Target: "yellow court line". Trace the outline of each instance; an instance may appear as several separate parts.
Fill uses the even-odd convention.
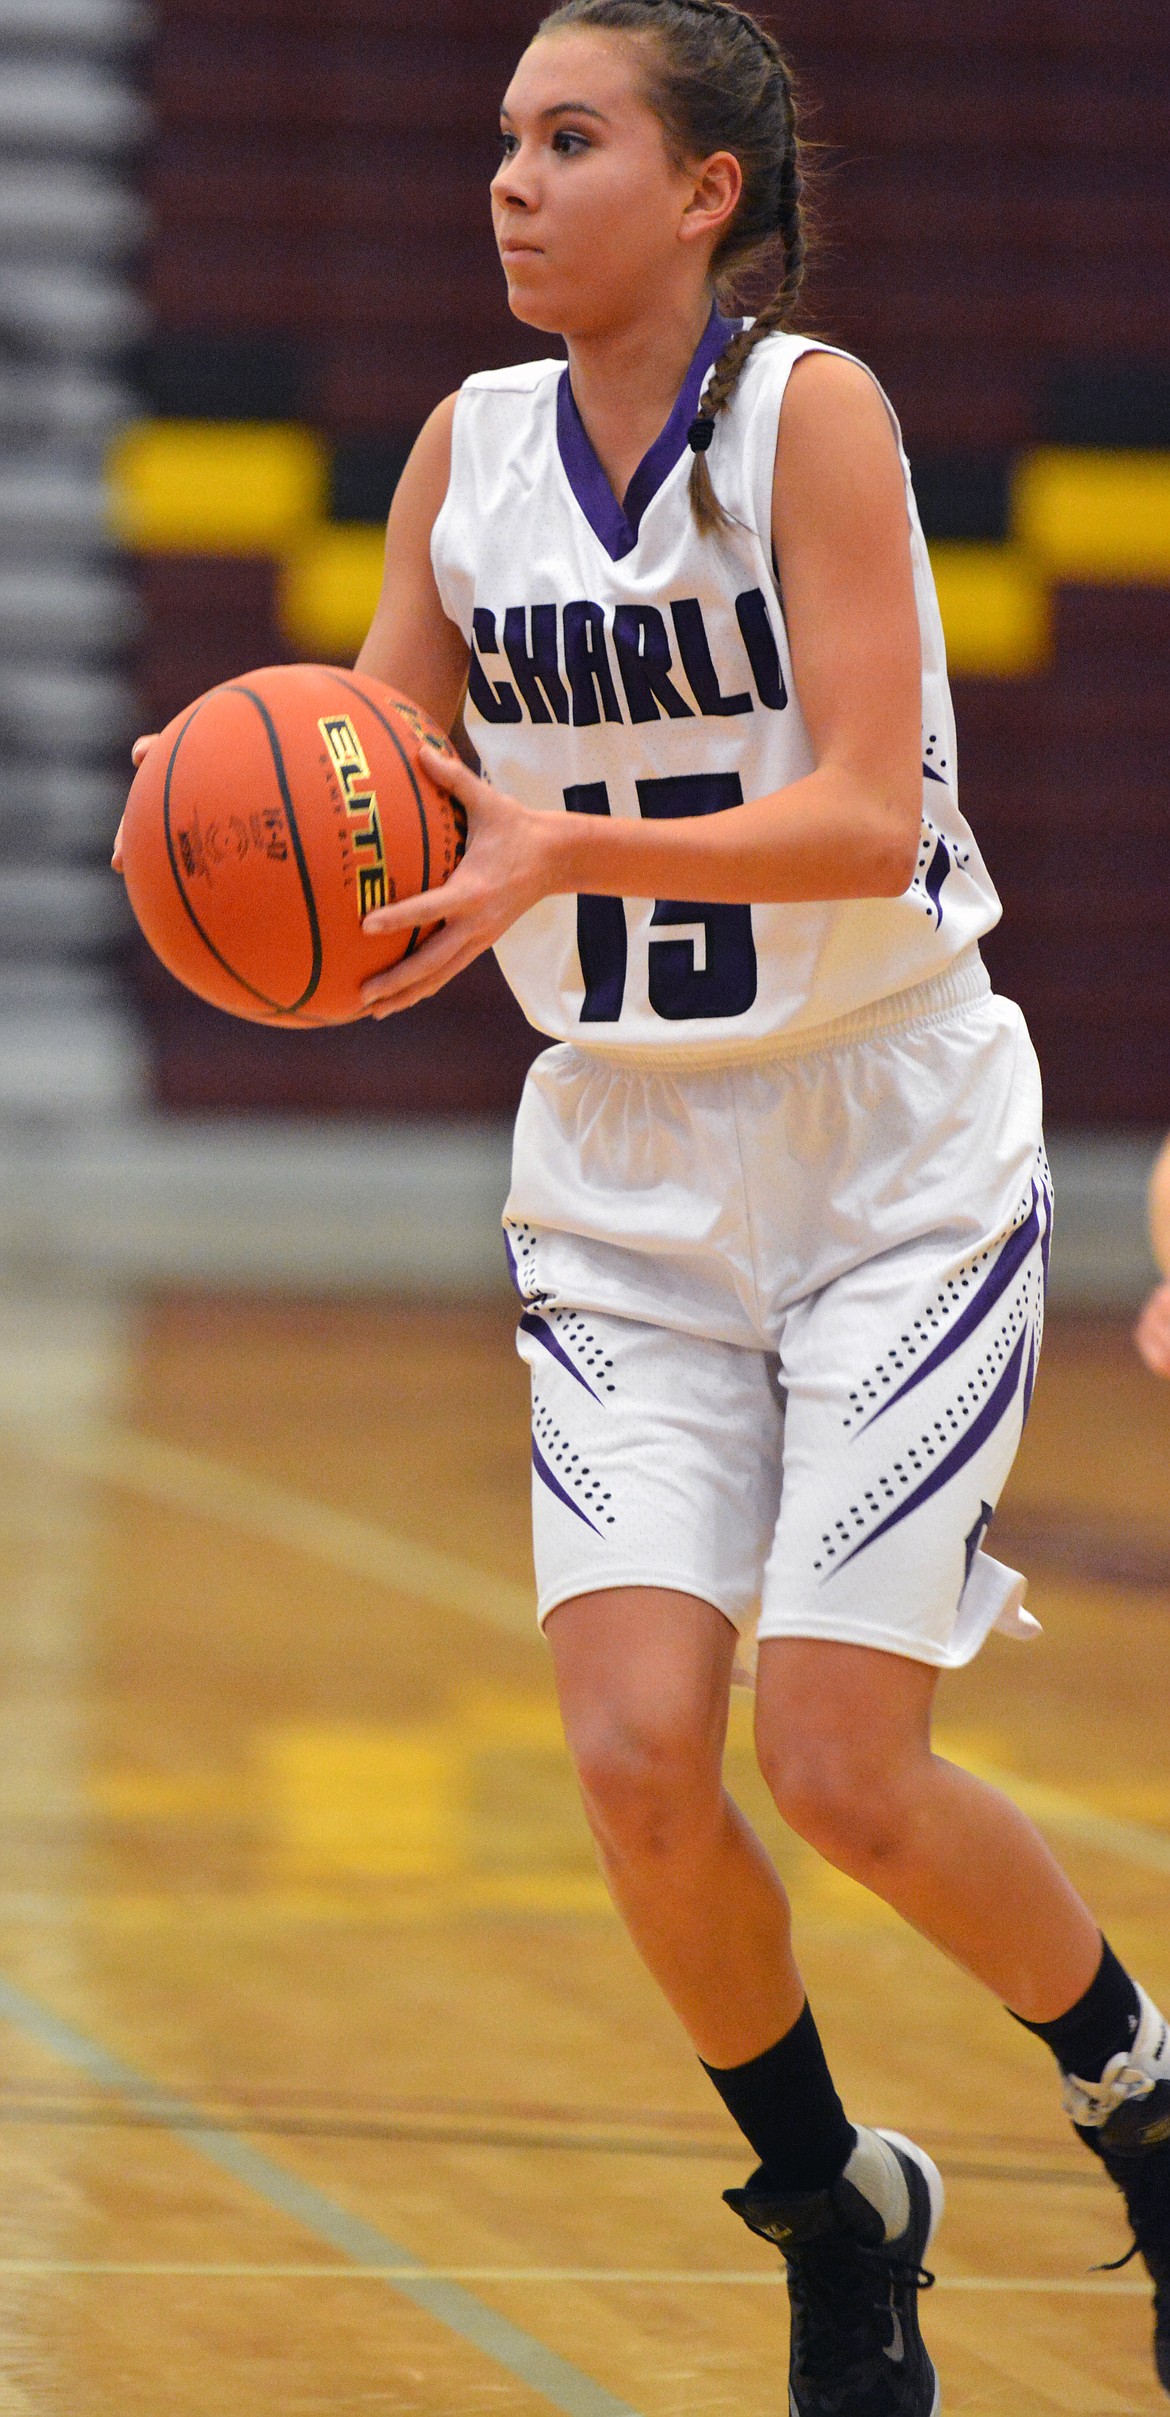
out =
[[[89,2277],[135,2279],[191,2279],[257,2281],[317,2280],[432,2281],[504,2285],[608,2285],[658,2287],[728,2286],[777,2288],[786,2282],[783,2266],[774,2271],[475,2267],[457,2268],[330,2264],[280,2264],[0,2260],[0,2276],[7,2278]],[[1063,2279],[965,2276],[938,2276],[937,2289],[973,2293],[1007,2293],[1037,2296],[1149,2296],[1148,2283],[1093,2278]]]
[[[537,1640],[534,1596],[522,1585],[480,1570],[475,1564],[235,1469],[209,1457],[131,1430],[98,1425],[51,1426],[32,1419],[13,1420],[9,1414],[10,1431],[48,1462],[187,1515],[218,1522],[259,1541],[296,1551],[350,1576],[469,1617],[495,1629]],[[1170,1834],[1103,1814],[1082,1798],[1028,1779],[1005,1767],[980,1761],[971,1765],[1047,1829],[1138,1868],[1170,1875]]]

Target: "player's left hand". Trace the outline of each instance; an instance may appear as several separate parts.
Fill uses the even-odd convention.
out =
[[[442,924],[409,959],[364,984],[361,997],[378,1021],[434,994],[488,948],[550,889],[550,827],[556,818],[533,812],[490,786],[456,758],[426,746],[421,759],[426,775],[463,807],[468,817],[468,843],[461,863],[443,888],[375,910],[363,921],[365,934],[378,939],[428,926],[441,914]]]
[[[1170,1281],[1157,1288],[1146,1304],[1136,1330],[1135,1338],[1140,1355],[1153,1374],[1170,1379]]]

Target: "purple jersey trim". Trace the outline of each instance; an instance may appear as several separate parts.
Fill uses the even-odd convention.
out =
[[[534,1439],[532,1447],[532,1459],[535,1472],[554,1497],[600,1537],[601,1532],[573,1500],[557,1479]]]
[[[557,432],[560,457],[571,489],[590,526],[612,560],[620,561],[637,547],[643,515],[687,449],[690,428],[696,418],[707,376],[745,322],[725,320],[715,306],[668,421],[634,474],[622,505],[617,499],[583,424],[566,367],[558,388]]]

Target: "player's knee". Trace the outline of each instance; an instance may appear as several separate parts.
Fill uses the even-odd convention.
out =
[[[573,1753],[587,1815],[596,1838],[607,1853],[629,1861],[662,1860],[685,1850],[697,1827],[712,1818],[719,1801],[718,1775],[706,1771],[705,1758],[696,1753],[694,1737],[676,1730],[606,1721],[573,1742]]]
[[[914,1810],[904,1774],[879,1755],[856,1751],[849,1742],[805,1734],[798,1740],[784,1738],[760,1749],[761,1767],[782,1817],[791,1829],[837,1868],[870,1883],[905,1851]]]

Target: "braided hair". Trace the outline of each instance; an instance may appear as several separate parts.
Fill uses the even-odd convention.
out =
[[[661,124],[670,151],[680,164],[724,150],[734,152],[743,170],[744,190],[738,209],[711,262],[719,299],[730,301],[740,280],[779,247],[783,264],[780,281],[751,324],[729,342],[708,383],[690,439],[694,457],[689,490],[696,521],[705,533],[730,525],[715,493],[706,457],[720,416],[728,409],[752,351],[764,338],[789,326],[802,288],[806,259],[805,184],[792,75],[774,40],[750,13],[726,0],[565,0],[540,26],[541,35],[576,26],[649,36],[647,97]]]

